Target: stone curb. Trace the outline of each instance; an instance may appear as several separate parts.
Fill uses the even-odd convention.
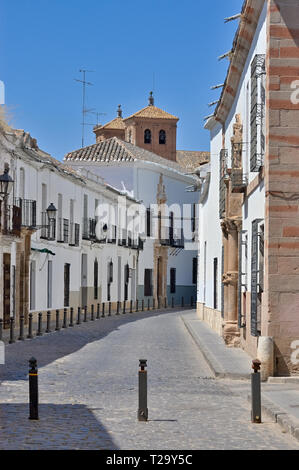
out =
[[[205,345],[199,337],[189,321],[185,320],[182,316],[180,317],[183,322],[187,330],[202,353],[208,363],[214,374],[218,378],[227,378],[235,380],[249,380],[251,373],[246,374],[242,374],[233,372],[226,371],[218,361],[217,359]]]
[[[263,397],[262,393],[262,414],[264,414],[273,420],[273,422],[278,424],[284,431],[292,436],[299,441],[299,426],[298,421],[294,421],[291,415],[287,413],[281,408],[269,399]],[[251,404],[251,395],[248,395],[247,398]]]

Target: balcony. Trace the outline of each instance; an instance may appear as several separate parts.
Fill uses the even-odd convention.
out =
[[[57,221],[57,242],[62,243],[69,243],[69,221],[68,219],[60,218]]]
[[[49,219],[47,212],[42,212],[41,215],[41,233],[40,238],[45,240],[54,241],[56,238],[56,220],[54,219]]]
[[[71,246],[78,247],[80,242],[80,225],[76,223],[72,223],[70,224],[69,239],[69,245]]]
[[[163,246],[167,246],[171,248],[184,248],[184,236],[183,229],[175,229],[171,227],[164,227],[161,232],[160,244]]]
[[[36,216],[36,201],[34,200],[30,200],[19,198],[15,198],[14,201],[14,205],[20,209],[21,211],[21,226],[26,228],[35,229],[37,225]]]
[[[244,193],[248,184],[248,180],[247,176],[243,174],[243,169],[241,168],[236,169],[236,168],[231,170],[231,176],[230,174],[231,180],[231,184],[232,192],[235,193]]]
[[[82,238],[85,240],[94,241],[95,243],[96,239],[96,220],[91,218],[84,218],[83,221],[83,229]]]
[[[13,204],[13,206],[4,204],[3,201],[0,201],[0,231],[3,235],[7,235],[20,236],[21,230],[21,209]]]

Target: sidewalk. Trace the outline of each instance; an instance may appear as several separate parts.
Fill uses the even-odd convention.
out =
[[[252,358],[241,349],[233,349],[227,348],[222,338],[216,333],[204,322],[199,319],[194,311],[191,313],[189,312],[181,316],[183,323],[204,356],[216,377],[226,379],[242,380],[244,384],[239,386],[242,391],[246,390],[248,400],[251,400],[250,389],[250,383]],[[291,377],[289,378],[270,378],[267,383],[262,383],[262,412],[271,418],[281,426],[285,432],[289,433],[299,440],[299,379]]]

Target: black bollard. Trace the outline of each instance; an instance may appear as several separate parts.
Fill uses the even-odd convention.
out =
[[[251,376],[251,381],[252,403],[252,423],[260,424],[262,422],[261,419],[261,381],[260,372],[261,362],[257,359],[253,361],[252,370],[253,368],[254,372]]]
[[[144,301],[142,298],[142,312],[144,312]]]
[[[164,301],[164,305],[165,309],[167,309],[167,305],[168,307],[167,302],[167,297],[165,297]]]
[[[172,308],[174,308],[174,297],[172,297]]]
[[[22,314],[20,317],[20,331],[18,340],[23,341],[24,341],[25,337],[24,339],[24,317]]]
[[[56,324],[55,331],[59,331],[60,329],[59,322],[60,324],[59,318],[60,312],[57,308],[56,313]]]
[[[73,319],[73,307],[71,307],[70,310],[70,321],[69,326],[72,327],[74,326]]]
[[[38,317],[38,330],[36,334],[37,336],[41,336],[43,335],[42,328],[42,312],[39,312]]]
[[[150,299],[148,299],[148,305],[147,310],[150,311]]]
[[[32,313],[29,313],[29,318],[28,329],[28,333],[27,337],[28,339],[32,339],[33,337],[32,329],[33,315]]]
[[[67,308],[64,308],[63,319],[63,323],[62,328],[65,329],[67,328]]]
[[[155,310],[155,298],[153,298],[153,310]]]
[[[116,315],[120,315],[120,303],[121,302],[117,301],[117,306]]]
[[[160,304],[160,297],[158,297],[158,309],[159,311],[161,307]]]
[[[184,307],[184,297],[182,297],[181,306],[183,309]]]
[[[140,312],[139,311],[139,302],[137,298],[136,303],[136,313]]]
[[[133,313],[133,300],[131,300],[130,303],[130,313]]]
[[[138,421],[142,421],[143,422],[148,420],[147,396],[147,372],[145,369],[147,366],[147,361],[147,360],[143,359],[139,360],[139,362],[140,367],[138,380],[139,382],[139,394],[138,417]]]
[[[191,308],[193,308],[193,297],[191,297],[191,302],[190,305],[191,303]]]
[[[85,306],[84,311],[84,320],[82,321],[87,322],[87,306]]]
[[[91,308],[91,321],[94,321],[94,306],[92,303]]]
[[[38,375],[37,362],[36,360],[33,356],[29,361],[29,419],[32,420],[37,420],[39,419],[38,414]]]
[[[124,299],[123,306],[123,312],[121,313],[126,314],[126,302]]]
[[[9,344],[15,343],[14,332],[14,319],[12,316],[10,319],[10,337]]]
[[[3,321],[0,317],[0,341],[2,341],[3,337]]]
[[[97,320],[100,319],[100,305],[101,304],[97,303],[97,309],[96,318]]]
[[[77,316],[77,325],[80,325],[81,323],[81,307],[78,307]]]
[[[102,313],[101,317],[104,318],[105,318],[105,304],[103,301],[102,306]]]
[[[111,309],[112,307],[111,302],[109,302],[108,307],[108,315],[110,318],[111,314]]]
[[[50,323],[51,321],[51,313],[49,310],[47,313],[47,327],[45,332],[48,333],[52,332],[51,331]]]

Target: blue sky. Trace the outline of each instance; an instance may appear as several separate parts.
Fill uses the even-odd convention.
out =
[[[87,80],[94,84],[87,88],[86,107],[107,114],[99,117],[102,124],[116,117],[117,104],[122,104],[124,116],[128,116],[147,105],[148,92],[153,89],[153,73],[155,105],[179,117],[177,148],[189,150],[209,150],[209,134],[203,127],[203,118],[213,111],[206,104],[217,99],[220,91],[210,91],[210,86],[224,82],[228,64],[227,59],[219,62],[216,57],[230,50],[238,22],[224,23],[224,18],[240,12],[244,0],[216,0],[209,2],[198,0],[70,0],[2,0],[0,20],[0,80],[5,81],[6,101],[12,117],[11,123],[14,127],[24,129],[37,139],[40,147],[60,160],[67,152],[81,147],[81,131],[82,87],[74,79],[81,79],[80,69],[85,68],[95,72],[87,74]],[[85,128],[85,145],[92,145],[95,141],[91,126]],[[96,124],[96,116],[90,114],[87,119],[88,123]]]

